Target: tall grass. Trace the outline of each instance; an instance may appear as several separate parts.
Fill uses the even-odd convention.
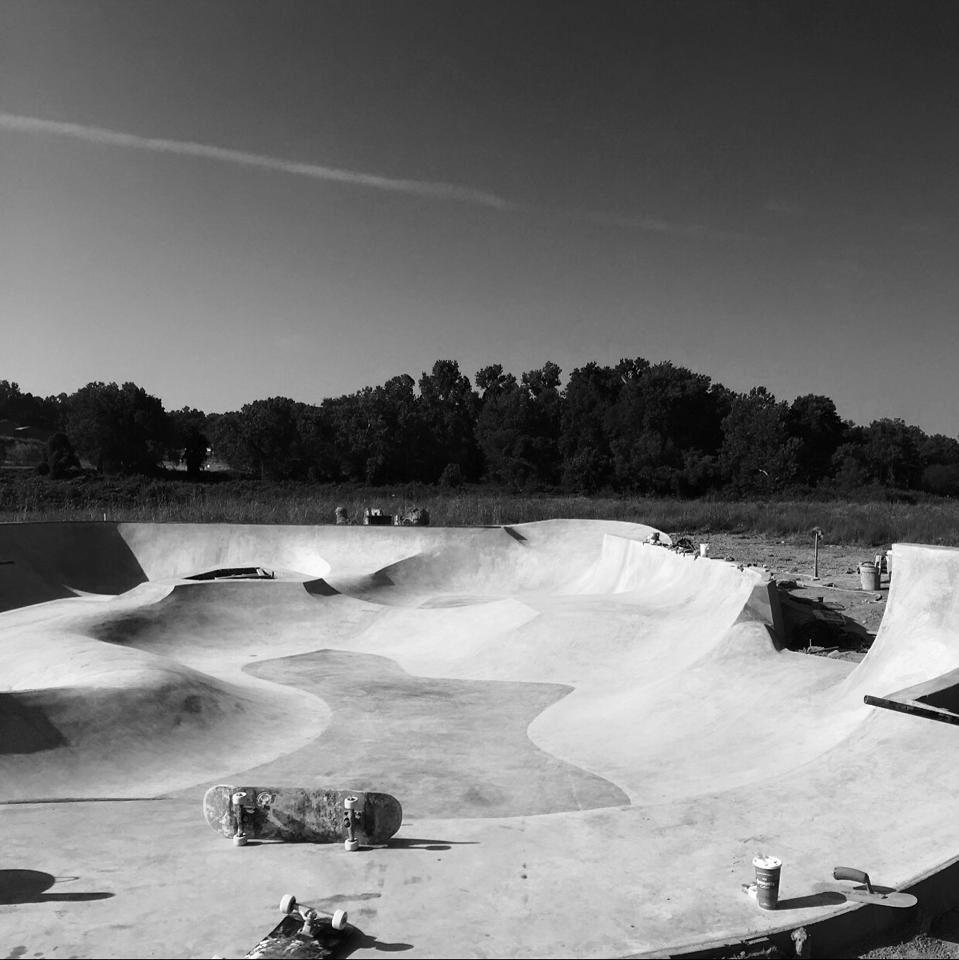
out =
[[[933,499],[913,504],[875,501],[747,500],[686,500],[650,497],[575,496],[558,494],[520,494],[480,487],[449,490],[421,485],[391,488],[297,484],[264,484],[247,481],[193,483],[172,480],[104,479],[52,482],[42,478],[4,474],[0,476],[0,521],[101,520],[151,522],[307,524],[333,524],[336,508],[343,506],[352,522],[361,523],[365,507],[376,507],[388,514],[400,514],[414,506],[427,509],[435,526],[473,526],[511,524],[557,518],[608,519],[647,523],[674,536],[733,533],[789,540],[807,540],[813,527],[821,527],[825,542],[872,547],[899,541],[959,545],[959,503],[948,499]]]

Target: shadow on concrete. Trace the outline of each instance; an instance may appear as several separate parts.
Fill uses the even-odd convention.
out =
[[[339,895],[333,895],[329,897],[323,898],[319,905],[324,909],[332,912],[343,904],[355,903],[361,901],[376,900],[382,897],[382,893],[370,892],[361,894]]]
[[[108,892],[46,893],[48,889],[58,882],[66,882],[79,879],[75,877],[58,878],[45,872],[30,870],[0,870],[0,904],[5,905],[25,903],[50,902],[73,902],[99,900],[112,898],[115,894]]]
[[[783,619],[783,642],[788,649],[797,650],[812,647],[847,649],[861,649],[870,646],[875,636],[855,620],[843,614],[820,597],[814,598],[793,595],[786,586],[795,581],[785,581],[777,585]]]
[[[330,596],[339,595],[340,591],[331,586],[325,579],[321,578],[303,582],[303,586],[307,593],[313,596]]]
[[[813,907],[834,906],[845,903],[847,899],[842,893],[830,891],[824,891],[814,894],[795,898],[779,899],[777,909],[778,911],[787,910],[805,909]]]
[[[414,849],[421,849],[431,851],[449,850],[452,846],[469,845],[475,845],[478,841],[463,841],[433,840],[403,837],[393,837],[385,846],[391,848]]]
[[[66,745],[67,741],[58,729],[49,719],[43,708],[31,702],[31,693],[0,693],[0,754],[23,754],[34,753]]]
[[[75,590],[100,594],[120,594],[147,580],[139,561],[121,535],[115,523],[85,522],[59,523],[35,523],[5,524],[0,528],[0,556],[15,561],[0,582],[0,612],[36,603],[73,596]]]
[[[401,942],[384,942],[357,930],[357,934],[349,941],[348,950],[340,955],[344,957],[351,955],[356,949],[370,949],[385,952],[401,952],[414,949],[412,944]]]
[[[313,693],[332,707],[332,720],[321,736],[307,746],[255,768],[232,773],[233,782],[265,783],[303,780],[304,768],[312,772],[304,786],[343,782],[387,785],[401,781],[404,786],[400,799],[407,816],[490,818],[521,816],[629,805],[629,797],[612,782],[549,754],[533,744],[526,733],[534,718],[571,692],[571,687],[556,683],[464,680],[411,675],[386,656],[329,649],[245,665],[245,673]]]

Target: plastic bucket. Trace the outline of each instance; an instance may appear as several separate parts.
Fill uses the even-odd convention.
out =
[[[770,910],[777,910],[782,862],[777,856],[758,856],[753,859],[756,881],[756,897],[758,905],[763,909]]]
[[[862,589],[872,591],[879,590],[880,586],[880,575],[875,563],[868,561],[860,564],[859,569]]]

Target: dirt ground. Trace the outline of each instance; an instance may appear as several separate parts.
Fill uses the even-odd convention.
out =
[[[885,609],[889,586],[889,574],[882,573],[879,591],[864,591],[861,586],[859,564],[885,552],[891,545],[872,550],[819,542],[818,579],[816,579],[816,553],[814,542],[790,542],[745,535],[727,534],[712,536],[683,533],[672,535],[674,542],[681,536],[687,536],[696,543],[709,542],[709,557],[731,560],[739,564],[766,568],[787,595],[819,602],[860,626],[863,631],[858,637],[850,631],[840,649],[818,651],[822,655],[856,661],[863,658],[880,625]],[[844,957],[874,960],[897,960],[901,958],[917,958],[921,960],[959,960],[959,908],[934,920],[929,930],[905,929],[899,940],[860,944],[859,949],[844,953]]]
[[[817,568],[815,542],[796,542],[733,534],[709,535],[697,540],[697,534],[672,534],[674,541],[680,536],[688,536],[694,543],[709,542],[709,557],[731,560],[737,563],[767,569],[782,590],[795,597],[816,602],[861,626],[862,631],[858,641],[851,635],[847,637],[842,649],[827,654],[844,659],[860,660],[879,627],[885,608],[889,585],[889,574],[882,573],[879,591],[864,591],[861,586],[859,564],[865,561],[874,561],[892,545],[871,550],[819,542]]]
[[[916,958],[916,960],[956,960],[959,956],[959,911],[953,910],[933,922],[928,933],[914,932],[908,938],[892,943],[877,944],[871,949],[843,954],[840,956],[865,960],[901,960],[901,958]]]

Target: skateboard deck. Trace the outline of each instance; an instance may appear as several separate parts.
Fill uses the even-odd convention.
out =
[[[268,960],[272,958],[283,958],[287,960],[326,960],[342,954],[344,945],[357,933],[356,928],[347,922],[345,911],[331,917],[320,916],[314,911],[300,907],[292,896],[287,895],[281,903],[281,908],[286,914],[276,926],[245,955],[245,960]]]
[[[382,844],[397,832],[402,822],[402,807],[397,799],[385,793],[315,788],[216,785],[207,789],[203,802],[204,817],[210,826],[227,838],[237,838],[319,843],[343,841],[350,838],[361,844]],[[351,807],[352,825],[347,822],[347,806]],[[356,798],[348,805],[348,798]]]

